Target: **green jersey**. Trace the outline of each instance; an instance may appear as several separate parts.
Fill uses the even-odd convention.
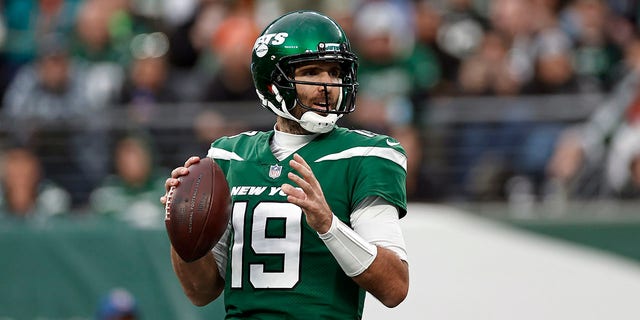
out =
[[[307,225],[302,210],[297,206],[288,202],[280,187],[284,183],[291,183],[286,174],[292,170],[288,164],[292,156],[278,162],[269,148],[274,131],[264,132],[253,131],[216,140],[207,154],[220,165],[228,181],[232,196],[232,230],[229,240],[224,300],[228,319],[361,319],[366,292],[344,273],[315,231]],[[364,131],[336,128],[330,132],[320,135],[296,152],[309,164],[322,187],[326,200],[333,212],[340,220],[350,226],[350,213],[365,197],[378,196],[398,207],[402,217],[406,212],[406,155],[399,143],[390,137]]]

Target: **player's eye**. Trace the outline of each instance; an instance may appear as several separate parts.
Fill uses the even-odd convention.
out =
[[[342,75],[343,74],[341,69],[337,67],[336,68],[332,68],[329,72],[329,75],[334,78],[340,78]]]
[[[327,75],[333,79],[340,79],[343,75],[342,69],[338,66],[333,66],[329,68],[324,67],[312,66],[307,66],[299,68],[295,71],[295,77],[301,77],[310,78],[317,77],[323,75]]]
[[[313,76],[318,74],[319,73],[317,69],[313,68],[315,69],[307,69],[303,71],[302,75],[305,76]]]
[[[298,77],[304,77],[313,76],[318,74],[318,72],[316,68],[310,68],[306,67],[308,68],[301,68],[297,70],[296,69],[295,75]]]

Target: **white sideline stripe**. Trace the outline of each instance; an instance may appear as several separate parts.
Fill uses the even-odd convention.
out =
[[[245,160],[238,155],[238,154],[223,149],[217,148],[213,148],[213,147],[208,150],[207,158],[208,157],[223,160],[232,160],[243,161]]]
[[[383,158],[391,161],[399,165],[406,171],[407,169],[407,159],[405,155],[398,151],[390,148],[376,147],[355,147],[336,153],[327,155],[314,161],[317,162],[334,160],[345,159],[361,156],[373,156]]]
[[[622,320],[638,320],[638,294],[640,290],[640,265],[635,261],[585,246],[529,232],[470,213],[442,205],[408,203],[408,215],[400,221],[407,247],[410,278],[409,294],[403,303],[392,309],[386,307],[368,293],[362,319],[371,320],[408,319],[485,320],[564,320],[568,319],[591,320],[611,319]]]

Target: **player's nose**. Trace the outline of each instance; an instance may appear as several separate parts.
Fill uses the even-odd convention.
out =
[[[337,83],[338,81],[337,79],[328,72],[323,72],[319,74],[318,82],[323,83]],[[322,92],[326,91],[330,91],[335,87],[331,86],[323,85],[319,85],[318,84],[317,89]]]
[[[330,83],[336,83],[339,81],[338,77],[328,70],[324,71],[323,71],[318,74],[318,80],[319,82]]]

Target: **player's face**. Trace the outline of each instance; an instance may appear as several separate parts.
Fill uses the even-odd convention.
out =
[[[334,86],[329,86],[305,84],[296,84],[296,89],[301,103],[308,107],[321,112],[328,109],[335,110],[341,88]],[[296,68],[294,74],[295,80],[313,82],[335,84],[341,83],[341,77],[342,71],[339,63],[329,62],[314,62],[302,65]]]

